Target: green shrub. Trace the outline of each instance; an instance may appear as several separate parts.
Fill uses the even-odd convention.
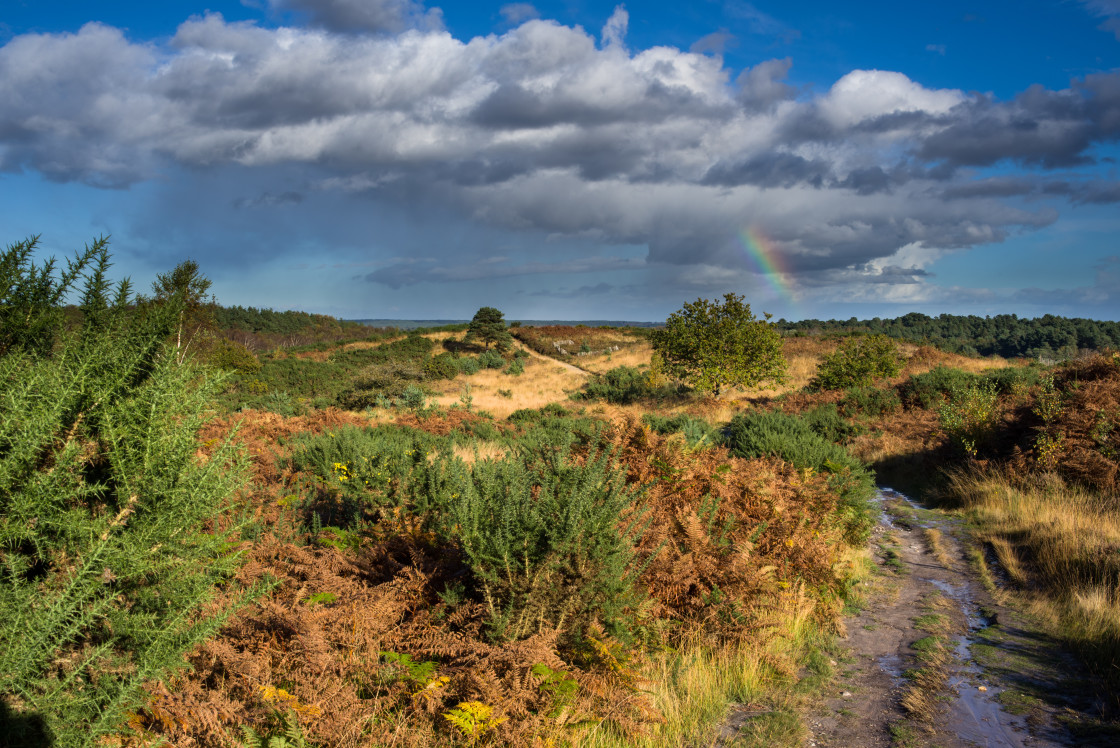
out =
[[[460,368],[457,361],[453,355],[449,353],[442,353],[425,361],[423,370],[427,379],[436,380],[447,380],[454,379],[460,372]]]
[[[394,426],[364,427],[347,426],[332,432],[316,435],[298,435],[294,440],[289,466],[293,471],[315,476],[318,486],[327,492],[303,507],[309,523],[345,528],[359,525],[363,522],[377,522],[390,515],[397,517],[402,513],[417,519],[425,530],[435,530],[443,525],[447,510],[446,499],[453,491],[443,490],[439,475],[429,458],[447,449],[448,440],[418,430]]]
[[[984,379],[994,384],[998,393],[1004,395],[1024,392],[1040,382],[1044,370],[1036,365],[1026,367],[1008,367],[985,372]]]
[[[839,498],[839,510],[847,539],[854,544],[864,543],[875,521],[870,500],[874,493],[874,478],[864,465],[844,449],[821,436],[803,418],[778,412],[754,412],[737,415],[725,429],[725,443],[735,456],[747,458],[769,455],[777,456],[799,468],[810,468],[831,473],[830,481]]]
[[[965,389],[979,380],[978,376],[956,368],[939,366],[929,372],[911,376],[900,388],[901,400],[909,407],[934,408],[948,398]]]
[[[538,422],[548,418],[567,417],[569,415],[568,411],[561,406],[555,403],[550,403],[538,409],[519,409],[510,414],[506,419],[510,421],[526,424]]]
[[[518,459],[478,462],[452,507],[453,521],[478,590],[489,611],[488,630],[494,640],[515,640],[556,627],[575,637],[592,621],[602,622],[613,635],[626,638],[640,598],[635,582],[638,571],[634,553],[636,513],[627,527],[620,529],[620,517],[625,517],[637,497],[608,454],[593,454],[578,464],[560,454],[541,457],[527,465]]]
[[[425,379],[425,373],[420,366],[410,361],[390,361],[369,366],[355,377],[350,387],[338,395],[337,403],[342,407],[353,410],[362,410],[368,407],[376,407],[379,401],[379,397],[402,398],[410,387],[414,390],[418,389],[417,385]]]
[[[413,385],[408,385],[403,391],[400,397],[394,403],[400,406],[412,410],[418,410],[423,408],[426,400],[425,395],[423,390],[417,386]]]
[[[480,364],[477,357],[469,356],[464,356],[456,360],[460,371],[460,372],[467,375],[472,375],[477,373],[480,369]]]
[[[478,356],[477,360],[480,367],[488,369],[502,369],[506,364],[505,360],[499,352],[492,350],[487,350]]]
[[[860,428],[847,421],[840,413],[836,404],[829,403],[820,406],[803,414],[804,420],[814,432],[831,442],[839,443],[861,432]]]
[[[613,404],[627,404],[646,399],[662,399],[676,394],[677,390],[674,386],[668,384],[656,387],[652,385],[648,374],[634,367],[626,366],[619,366],[608,371],[598,378],[587,383],[582,394],[583,399],[601,399]]]
[[[940,424],[953,446],[972,458],[976,457],[993,433],[1000,414],[998,389],[994,381],[987,379],[981,379],[971,383],[962,390],[955,392],[949,400],[942,402],[938,408],[938,413]]]
[[[884,334],[867,336],[851,337],[841,343],[836,351],[826,356],[819,365],[811,386],[820,389],[842,389],[867,386],[877,379],[896,377],[901,370],[901,358],[896,343]]]
[[[505,371],[506,375],[519,376],[524,373],[524,366],[523,359],[519,357],[515,357],[511,361]]]
[[[897,390],[893,388],[860,387],[848,390],[840,404],[840,411],[848,417],[865,416],[875,418],[894,412],[901,407],[901,400]]]
[[[296,399],[292,398],[289,393],[281,391],[272,391],[263,397],[263,409],[287,417],[301,415],[307,411]]]
[[[242,344],[222,338],[213,345],[208,356],[209,363],[216,368],[226,371],[232,371],[242,375],[255,375],[262,367],[260,360]]]
[[[141,685],[185,667],[184,654],[216,631],[229,611],[214,610],[214,589],[233,575],[242,561],[231,545],[241,527],[228,516],[230,498],[246,480],[246,463],[233,443],[219,443],[204,461],[197,459],[197,435],[222,379],[187,362],[180,364],[164,341],[177,324],[179,307],[175,299],[137,311],[125,293],[108,298],[104,242],[86,273],[84,329],[72,334],[50,329],[51,348],[15,345],[0,349],[0,593],[0,741],[8,745],[96,746],[115,733],[142,700]],[[26,271],[18,266],[1,269],[18,277]],[[0,339],[19,339],[12,331],[0,329]],[[61,317],[48,308],[41,317],[58,321]],[[12,321],[0,315],[0,328]]]

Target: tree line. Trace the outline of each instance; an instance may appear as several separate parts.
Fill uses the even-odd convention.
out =
[[[785,335],[852,333],[884,334],[893,338],[934,345],[944,350],[969,355],[998,355],[1009,358],[1065,359],[1075,357],[1081,352],[1120,348],[1120,323],[1082,318],[1068,318],[1047,314],[1037,318],[1021,318],[1014,314],[987,316],[942,314],[934,317],[919,313],[910,313],[897,318],[861,320],[854,317],[847,320],[826,320],[810,319],[793,322],[782,319],[773,324]]]

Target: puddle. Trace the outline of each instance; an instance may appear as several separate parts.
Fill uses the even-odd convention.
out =
[[[942,580],[917,577],[921,581],[931,584],[959,607],[967,623],[967,633],[959,638],[954,649],[959,664],[948,682],[952,699],[940,726],[971,745],[1019,747],[1057,745],[1029,735],[1026,716],[1012,715],[1004,710],[997,699],[1002,689],[988,683],[981,667],[973,661],[971,653],[975,633],[991,626],[991,620],[980,612],[980,607],[974,598],[974,585],[967,580],[956,584]],[[881,507],[880,523],[890,529],[900,529],[884,506],[886,500],[898,500],[918,511],[925,510],[920,504],[894,489],[882,486],[876,494]],[[881,670],[891,676],[897,686],[903,681],[904,663],[900,656],[890,655],[877,659]],[[941,521],[926,514],[920,524],[910,519],[915,526],[942,528],[952,523],[947,520]]]

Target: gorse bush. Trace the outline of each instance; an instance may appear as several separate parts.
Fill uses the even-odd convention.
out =
[[[851,423],[842,416],[837,405],[832,403],[828,403],[806,412],[802,416],[808,426],[816,433],[831,442],[839,443],[861,432],[861,428]]]
[[[992,382],[1000,395],[1022,394],[1032,387],[1040,383],[1043,373],[1042,367],[1036,366],[1019,367],[1019,366],[997,369],[984,373],[985,380]]]
[[[940,424],[954,446],[972,458],[977,457],[979,451],[991,437],[1001,413],[997,385],[992,380],[981,379],[953,393],[950,399],[941,403],[938,408],[938,415]]]
[[[222,615],[203,614],[216,584],[230,577],[240,561],[230,549],[231,523],[224,517],[230,496],[244,480],[243,460],[230,443],[221,444],[204,460],[197,460],[195,434],[221,381],[176,358],[165,342],[180,320],[175,301],[135,309],[124,295],[107,296],[108,254],[102,241],[86,275],[84,328],[70,335],[55,329],[52,349],[10,346],[0,358],[0,609],[0,694],[10,702],[0,708],[0,732],[13,744],[96,745],[123,722],[126,712],[138,703],[140,684],[184,665],[182,653],[216,630]],[[48,306],[61,300],[45,295],[35,303]],[[33,317],[51,319],[50,309],[39,309]]]
[[[460,368],[458,363],[453,355],[449,353],[442,353],[429,359],[424,363],[423,370],[428,379],[439,380],[445,380],[454,379],[460,372]]]
[[[725,432],[725,442],[732,453],[740,457],[777,456],[800,468],[805,468],[831,473],[830,481],[839,496],[846,537],[854,544],[865,542],[873,523],[870,500],[874,492],[874,475],[858,460],[852,456],[842,447],[829,441],[814,430],[808,422],[800,417],[777,412],[754,412],[737,415],[729,424]]]
[[[582,395],[585,399],[601,399],[613,404],[627,404],[646,399],[661,399],[673,396],[678,392],[677,388],[667,383],[657,387],[651,384],[649,375],[634,367],[626,366],[619,366],[608,371],[597,379],[588,382]]]
[[[843,389],[868,386],[875,380],[897,376],[901,369],[901,358],[896,343],[885,335],[850,337],[839,345],[836,351],[824,357],[811,384],[818,389]]]
[[[481,367],[477,357],[471,356],[464,356],[456,360],[461,373],[468,375],[477,374]]]
[[[217,368],[225,371],[229,371],[248,376],[255,375],[262,367],[260,360],[242,344],[222,338],[213,344],[207,354],[208,363]]]
[[[870,417],[879,417],[894,412],[901,408],[902,402],[897,390],[893,387],[886,388],[868,387],[859,387],[848,390],[839,406],[842,413],[849,417],[865,416]]]
[[[627,637],[630,619],[640,601],[634,584],[638,571],[634,557],[638,516],[634,513],[628,526],[620,529],[620,518],[629,514],[636,495],[607,454],[592,454],[581,464],[560,454],[541,457],[527,464],[519,460],[487,461],[476,464],[468,482],[454,498],[452,514],[460,542],[489,611],[489,631],[496,640],[519,639],[552,627],[578,634],[591,622],[601,623],[616,636]]]
[[[625,636],[639,598],[633,587],[637,571],[633,550],[639,513],[631,509],[637,495],[608,454],[593,454],[579,461],[568,458],[569,435],[560,445],[548,438],[559,433],[529,435],[523,449],[508,459],[477,461],[472,468],[451,453],[448,439],[401,427],[349,428],[322,435],[298,439],[289,464],[293,470],[317,476],[320,486],[337,498],[331,504],[321,499],[307,507],[312,525],[347,528],[406,521],[431,534],[442,544],[460,548],[473,577],[472,594],[487,605],[489,632],[495,640],[518,640],[546,628],[560,628],[572,637],[594,621],[619,636]],[[633,521],[620,528],[620,518],[630,513]]]
[[[928,372],[912,376],[901,386],[900,393],[903,402],[910,407],[920,407],[926,409],[932,409],[951,396],[962,391],[979,380],[978,376],[959,369],[943,366],[939,366]]]

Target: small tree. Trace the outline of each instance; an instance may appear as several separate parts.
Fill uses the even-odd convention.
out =
[[[895,342],[884,334],[852,337],[841,343],[835,352],[825,357],[819,365],[812,384],[820,389],[841,389],[868,386],[875,380],[897,376],[900,372],[902,360]]]
[[[215,325],[213,311],[215,304],[213,297],[207,295],[212,282],[202,274],[197,263],[189,259],[179,264],[169,273],[159,274],[153,284],[154,301],[161,304],[172,303],[178,306],[178,325],[175,335],[176,358],[180,363],[184,360],[191,345],[212,330]]]
[[[511,343],[512,337],[506,328],[503,312],[492,307],[482,307],[477,311],[468,327],[464,342],[470,343],[480,339],[488,348],[492,345],[500,351],[505,351]]]
[[[717,396],[724,387],[752,387],[766,381],[777,383],[785,381],[786,367],[781,338],[776,330],[764,320],[757,320],[741,296],[727,293],[722,303],[701,299],[687,304],[668,318],[665,328],[656,330],[651,335],[652,344],[666,373],[679,380],[685,381],[700,391],[711,391]],[[772,316],[765,313],[766,321]]]

